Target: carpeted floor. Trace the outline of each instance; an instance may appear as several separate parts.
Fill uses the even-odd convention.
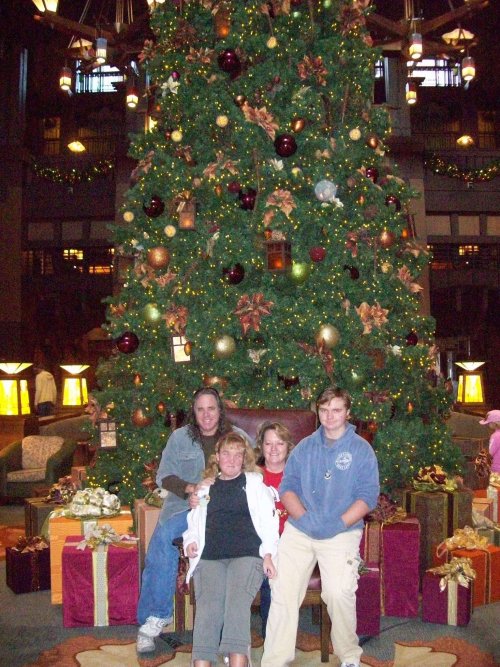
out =
[[[5,584],[5,561],[0,561],[0,666],[23,667],[190,667],[190,632],[182,636],[168,635],[157,641],[157,650],[146,658],[138,659],[135,649],[136,626],[119,626],[99,628],[64,628],[62,624],[62,607],[50,603],[50,590],[16,596]],[[418,618],[414,619],[383,617],[381,623],[381,634],[362,642],[364,651],[362,666],[367,667],[491,667],[500,665],[500,603],[477,608],[467,628],[424,623]],[[321,666],[318,628],[312,624],[310,609],[305,609],[301,615],[295,667]],[[0,508],[0,525],[7,524],[8,530],[0,530],[0,543],[5,546],[16,542],[18,535],[23,533],[23,507]],[[260,665],[262,639],[255,633],[252,652],[253,667]],[[329,665],[336,667],[339,662],[331,655]],[[256,616],[253,620],[255,632],[260,626]]]

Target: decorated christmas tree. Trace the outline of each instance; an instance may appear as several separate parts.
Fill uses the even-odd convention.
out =
[[[353,417],[377,451],[385,490],[404,485],[422,465],[441,464],[451,473],[460,461],[442,420],[450,401],[435,379],[434,320],[419,314],[419,276],[430,259],[411,226],[411,199],[416,195],[397,174],[385,144],[390,131],[387,110],[372,103],[375,62],[378,56],[364,24],[369,0],[230,0],[173,0],[152,6],[151,21],[156,40],[146,43],[141,58],[150,80],[148,113],[154,121],[148,131],[134,138],[130,154],[139,161],[123,209],[123,223],[114,229],[121,292],[109,300],[109,327],[117,352],[99,368],[99,404],[117,422],[118,447],[114,452],[101,450],[89,481],[118,488],[123,501],[143,495],[144,466],[159,456],[169,434],[169,415],[188,408],[193,391],[203,385],[216,387],[230,406],[275,408],[308,407],[323,387],[333,383],[348,389],[353,397]]]

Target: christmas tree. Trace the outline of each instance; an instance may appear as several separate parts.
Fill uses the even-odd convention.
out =
[[[131,154],[138,162],[123,210],[123,223],[114,229],[122,291],[109,300],[109,329],[118,349],[99,369],[99,402],[118,424],[118,450],[100,453],[89,482],[116,485],[124,501],[143,495],[144,466],[160,454],[169,434],[168,415],[189,407],[193,391],[203,385],[216,387],[230,406],[275,408],[306,407],[330,382],[349,389],[353,397],[353,415],[377,450],[384,490],[404,485],[421,466],[439,463],[452,472],[460,461],[450,442],[442,419],[450,404],[446,393],[435,381],[434,321],[419,314],[419,276],[430,257],[411,232],[410,200],[416,195],[397,174],[385,147],[390,127],[386,110],[371,104],[376,57],[365,23],[369,0],[230,0],[175,0],[152,6],[151,23],[156,39],[146,43],[141,57],[149,78],[149,111],[155,126],[133,139]]]

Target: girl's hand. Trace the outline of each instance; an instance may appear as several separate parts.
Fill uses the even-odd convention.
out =
[[[275,567],[270,554],[266,554],[263,560],[263,566],[264,572],[269,579],[274,578],[277,573],[276,567]]]
[[[202,487],[208,487],[215,483],[215,478],[213,477],[208,477],[201,481],[195,486],[194,491],[195,495]]]
[[[198,547],[196,542],[193,542],[186,546],[185,549],[186,555],[190,558],[194,558],[197,556],[198,552]]]

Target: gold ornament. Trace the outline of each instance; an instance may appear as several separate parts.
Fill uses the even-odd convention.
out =
[[[184,343],[184,353],[187,355],[185,356],[190,356],[192,351],[193,345],[193,343],[189,341],[186,341],[185,345]]]
[[[173,225],[166,225],[164,229],[164,232],[167,237],[168,238],[172,238],[176,235],[177,231],[176,227]]]
[[[233,337],[228,335],[222,335],[216,339],[214,344],[215,356],[219,359],[224,359],[228,358],[234,354],[236,347],[236,343]]]
[[[378,138],[375,134],[369,134],[366,138],[366,143],[370,148],[375,149],[378,147],[380,142]]]
[[[150,416],[148,416],[142,408],[137,408],[133,411],[131,419],[134,425],[138,427],[145,427],[151,424],[153,420]]]
[[[316,335],[315,339],[318,346],[319,346],[323,343],[324,346],[328,348],[332,348],[336,346],[340,339],[340,334],[338,330],[334,325],[326,324],[321,326]]]
[[[297,178],[302,175],[302,171],[300,167],[296,166],[292,168],[291,172],[293,177],[296,178]]]
[[[299,133],[304,129],[305,125],[305,119],[298,117],[296,117],[291,120],[290,126],[293,132]]]
[[[142,385],[142,377],[140,373],[137,373],[134,375],[133,382],[136,387]]]
[[[276,47],[278,43],[276,37],[272,36],[267,40],[266,44],[268,48],[272,49],[276,48]]]
[[[358,141],[361,137],[361,132],[359,128],[352,128],[354,129],[350,130],[349,135],[350,139],[354,141]]]
[[[379,234],[379,243],[382,248],[387,249],[391,247],[394,243],[396,239],[395,235],[391,230],[385,229]]]
[[[381,269],[382,273],[387,274],[391,272],[392,268],[393,268],[391,263],[387,261],[383,261],[381,265]]]
[[[204,386],[209,387],[215,387],[219,384],[219,391],[223,392],[227,387],[229,383],[227,379],[223,377],[215,376],[204,375],[202,379]]]
[[[214,193],[215,191],[216,196],[220,197],[223,193],[223,188],[221,184],[217,184],[214,188]]]
[[[147,261],[150,266],[155,269],[163,268],[169,264],[170,258],[170,254],[166,247],[161,246],[157,246],[148,250],[147,255]]]
[[[183,135],[181,131],[179,130],[174,130],[171,134],[171,140],[177,143],[181,142],[183,138]]]
[[[134,213],[131,211],[125,211],[123,214],[123,218],[125,222],[129,223],[133,221],[135,217]]]
[[[229,119],[227,115],[225,115],[221,114],[216,117],[216,122],[217,126],[221,128],[225,128],[228,124],[229,123]]]
[[[235,106],[241,107],[244,105],[247,100],[246,96],[241,94],[240,95],[236,95],[234,98],[234,103],[237,105]]]
[[[159,401],[157,405],[156,404],[156,409],[159,414],[162,415],[166,412],[167,407],[165,403],[163,401]]]

